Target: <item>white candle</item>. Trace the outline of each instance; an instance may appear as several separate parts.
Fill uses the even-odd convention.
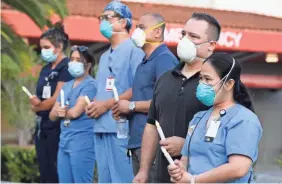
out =
[[[119,97],[118,94],[117,89],[114,85],[113,88],[113,92],[115,101],[118,102],[119,101]]]
[[[157,130],[160,136],[161,140],[165,140],[165,137],[161,127],[160,126],[159,122],[156,120],[155,121],[155,125],[156,123]]]
[[[88,97],[88,96],[85,95],[84,97],[87,104],[88,105],[91,103]]]
[[[62,106],[62,108],[65,107],[65,101],[64,92],[63,88],[60,92],[61,108]]]
[[[165,140],[165,137],[161,127],[158,121],[156,120],[155,119],[155,124],[157,128],[157,130],[161,139],[161,140]],[[169,165],[174,165],[174,161],[173,160],[165,148],[161,147],[161,149],[169,163],[171,164]]]
[[[33,96],[25,86],[22,86],[22,90],[31,98]]]
[[[165,148],[161,147],[161,149],[164,154],[170,165],[174,165],[174,161],[173,160]]]

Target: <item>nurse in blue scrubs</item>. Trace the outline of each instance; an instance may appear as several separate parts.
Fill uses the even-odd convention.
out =
[[[58,96],[57,100],[50,114],[50,119],[54,121],[60,118],[61,122],[61,131],[58,155],[58,165],[59,183],[92,183],[93,179],[95,159],[94,144],[93,120],[85,114],[85,108],[87,104],[85,100],[85,95],[90,99],[94,98],[96,94],[96,81],[89,75],[94,64],[94,59],[90,54],[87,47],[83,46],[72,46],[70,60],[68,67],[68,70],[75,79],[67,83],[63,86],[65,107],[61,107],[61,96]]]
[[[119,95],[119,99],[128,100],[131,98],[133,81],[135,76],[136,69],[144,57],[144,53],[141,49],[136,47],[134,43],[130,38],[129,32],[132,26],[132,15],[130,9],[124,4],[118,1],[112,1],[104,8],[104,12],[99,16],[100,24],[100,31],[103,36],[108,39],[111,44],[110,48],[100,56],[99,66],[97,72],[97,94],[94,100],[94,102],[87,106],[86,113],[90,118],[94,118],[95,146],[96,155],[99,155],[99,159],[97,159],[97,164],[99,179],[98,183],[128,183],[132,181],[133,177],[132,163],[127,151],[128,143],[128,137],[123,139],[117,137],[117,124],[115,119],[113,118],[111,108],[114,106],[115,102],[113,94],[113,87],[115,86]],[[128,121],[126,121],[125,130],[128,126]]]
[[[222,183],[226,182],[239,183],[249,183],[253,182],[253,170],[252,165],[257,160],[258,154],[258,147],[262,134],[262,128],[260,122],[253,109],[251,100],[246,88],[240,80],[241,68],[239,64],[230,55],[223,53],[215,53],[205,60],[200,73],[200,82],[197,88],[196,97],[204,104],[212,107],[207,111],[198,112],[190,122],[185,144],[182,150],[182,156],[181,161],[175,159],[175,165],[168,166],[168,170],[171,176],[171,182],[199,183]]]
[[[59,122],[50,121],[49,114],[64,83],[73,79],[73,78],[68,71],[69,58],[64,53],[69,44],[68,35],[64,31],[64,26],[60,23],[56,23],[54,27],[49,29],[42,34],[40,38],[41,56],[46,63],[43,67],[40,73],[36,88],[36,96],[33,96],[30,100],[31,108],[37,114],[35,140],[35,145],[40,174],[40,183],[58,183],[57,164],[57,158],[60,129]]]

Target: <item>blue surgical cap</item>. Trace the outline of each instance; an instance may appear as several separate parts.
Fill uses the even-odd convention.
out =
[[[132,26],[132,14],[129,8],[129,7],[122,3],[118,1],[113,1],[109,3],[104,9],[104,11],[111,10],[109,11],[113,11],[119,14],[120,16],[121,14],[121,17],[126,19],[127,21],[127,27],[130,29]]]

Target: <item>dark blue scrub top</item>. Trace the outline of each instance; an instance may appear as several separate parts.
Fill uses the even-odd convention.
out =
[[[175,67],[179,62],[177,59],[165,44],[161,44],[148,58],[144,58],[142,63],[138,67],[135,76],[132,89],[132,96],[131,101],[147,101],[152,99],[155,85],[156,82],[161,75],[167,71]],[[140,148],[141,146],[142,137],[147,120],[147,113],[133,112],[129,120],[130,134],[128,149]]]
[[[68,62],[70,61],[69,58],[65,57],[53,70],[52,67],[52,63],[49,63],[43,67],[40,73],[40,75],[37,83],[36,92],[37,97],[42,101],[47,100],[42,98],[43,90],[44,86],[46,86],[49,81],[49,85],[51,86],[51,95],[52,97],[54,93],[57,86],[58,81],[65,82],[72,80],[73,78],[68,71]],[[45,111],[40,111],[36,113],[38,116],[42,117],[42,120],[49,120],[49,114],[51,110],[52,109]],[[51,129],[53,127],[50,122],[50,126],[52,126]],[[48,82],[46,80],[46,78],[48,78]],[[59,127],[59,123],[55,123],[58,124]]]

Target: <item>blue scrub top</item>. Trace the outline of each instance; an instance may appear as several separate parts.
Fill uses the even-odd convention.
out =
[[[111,76],[115,78],[115,85],[118,91],[119,96],[120,95],[130,88],[132,87],[135,74],[137,67],[142,61],[145,55],[143,51],[139,48],[137,48],[131,39],[129,39],[118,45],[118,47],[113,50],[110,48],[101,56],[100,60],[96,79],[97,81],[97,90],[96,101],[104,101],[113,98],[113,91],[106,91],[106,84],[107,78]],[[95,120],[94,127],[94,131],[100,133],[98,132],[111,133],[115,133],[117,128],[116,123],[112,116],[112,111],[110,110]]]
[[[141,64],[138,66],[134,80],[132,90],[132,96],[131,101],[146,101],[152,99],[154,90],[155,84],[158,79],[162,74],[170,69],[174,68],[179,63],[177,59],[164,43],[154,50],[154,51],[148,58],[144,58]],[[142,137],[147,120],[147,113],[133,112],[129,119],[130,133],[129,143],[128,148],[130,149],[137,148],[141,147]]]
[[[49,83],[50,87],[51,85],[51,95],[52,97],[56,89],[58,81],[59,82],[66,82],[72,80],[73,78],[68,71],[68,65],[69,59],[70,58],[66,57],[53,69],[52,68],[52,63],[49,63],[44,66],[41,71],[39,77],[36,88],[36,96],[42,101],[47,100],[42,98],[43,91],[44,85],[45,87],[49,81]],[[42,117],[43,121],[45,120],[49,121],[49,114],[51,110],[52,109],[45,111],[40,111],[36,113],[38,116]],[[46,123],[41,124],[41,128],[52,128],[58,124],[57,121],[54,125],[51,121]],[[49,78],[47,83],[46,78]]]
[[[61,130],[59,146],[62,149],[67,152],[73,152],[89,148],[93,148],[94,144],[93,119],[90,118],[84,113],[77,118],[72,120],[67,128],[64,124],[64,120],[61,120]],[[64,84],[63,88],[65,97],[65,104],[68,100],[69,108],[74,107],[78,98],[81,97],[88,96],[89,99],[93,99],[96,94],[96,82],[91,76],[87,76],[73,89],[74,80],[68,82]],[[57,99],[60,104],[60,94]]]
[[[207,131],[206,124],[212,112],[212,107],[210,110],[197,113],[190,122],[185,144],[184,145],[182,151],[182,156],[188,156],[188,146],[191,134],[194,131],[190,144],[190,151],[189,160],[190,160],[188,172],[194,175],[203,173],[226,163],[228,163],[228,156],[233,154],[244,155],[252,159],[253,163],[257,160],[258,154],[258,145],[262,135],[262,128],[258,118],[252,111],[239,104],[237,104],[226,110],[226,115],[221,118],[219,128],[216,136],[212,142],[205,142],[204,138]],[[251,176],[253,181],[252,174],[253,170],[251,166],[248,173],[243,177],[234,181],[229,182],[247,182]]]

